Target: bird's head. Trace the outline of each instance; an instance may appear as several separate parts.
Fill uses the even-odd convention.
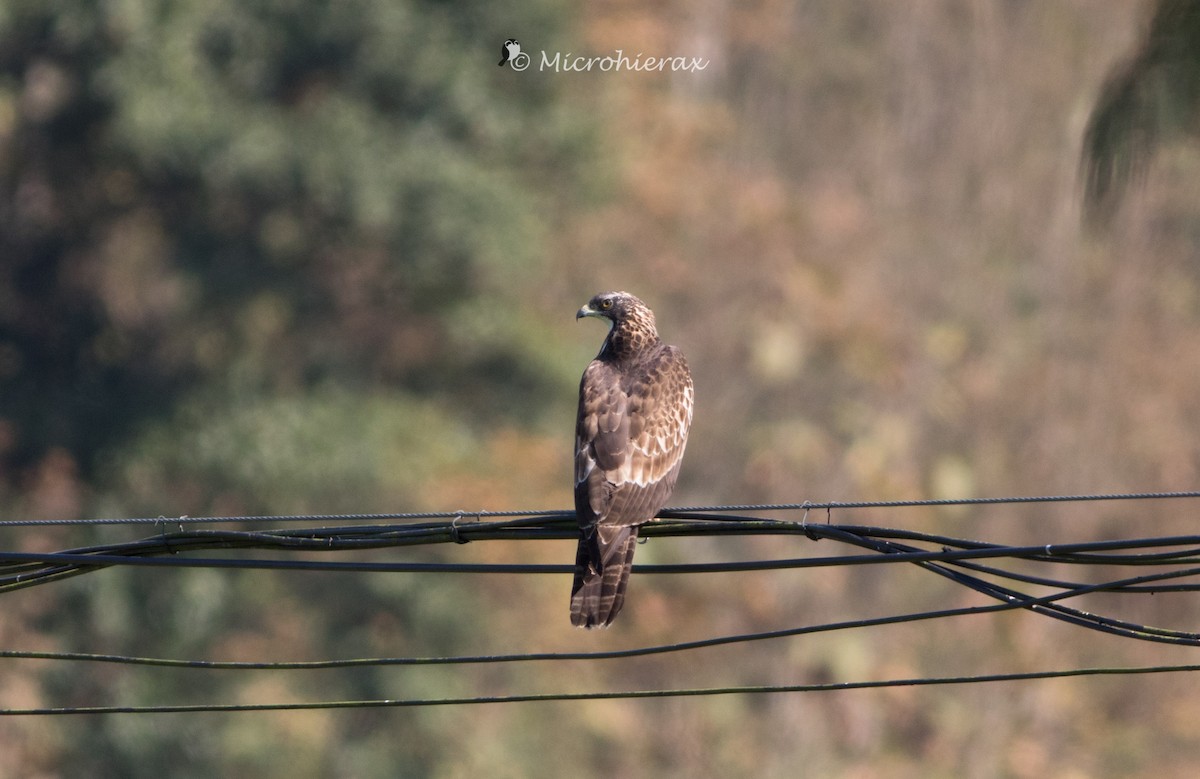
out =
[[[595,317],[609,320],[612,324],[611,331],[614,337],[621,336],[621,340],[626,341],[633,345],[641,345],[658,339],[654,314],[646,304],[635,296],[626,292],[605,292],[596,295],[576,313],[576,318]]]
[[[593,317],[607,319],[616,325],[637,309],[649,310],[641,300],[627,292],[605,292],[596,295],[576,313],[576,318]]]

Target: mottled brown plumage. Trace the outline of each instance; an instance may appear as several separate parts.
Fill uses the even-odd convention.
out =
[[[581,532],[571,602],[572,624],[589,628],[610,625],[622,607],[640,525],[652,520],[669,498],[677,478],[691,423],[694,393],[690,372],[681,351],[659,339],[652,311],[638,298],[622,291],[598,294],[577,313],[577,318],[591,316],[611,319],[612,326],[599,353],[583,373],[576,429],[575,506]]]

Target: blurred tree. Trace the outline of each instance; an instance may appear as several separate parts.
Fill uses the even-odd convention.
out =
[[[568,400],[577,375],[564,349],[547,342],[530,295],[546,254],[547,226],[583,194],[592,131],[583,112],[563,111],[565,81],[527,77],[495,64],[500,42],[513,35],[550,46],[565,28],[565,10],[550,1],[503,9],[482,0],[456,4],[410,0],[221,0],[217,2],[14,0],[0,7],[0,505],[42,518],[94,512],[359,510],[485,494],[476,483],[450,494],[429,484],[469,459],[487,457],[491,439],[520,459],[540,448],[531,436],[512,443],[509,431],[557,409],[548,394]],[[64,583],[40,622],[13,629],[46,636],[53,644],[172,656],[271,654],[284,647],[298,657],[447,651],[482,621],[489,595],[408,577],[294,583],[270,574],[219,576],[194,571],[145,576],[116,571],[97,582]],[[341,719],[345,729],[302,725],[303,718],[235,721],[199,736],[188,726],[92,720],[44,760],[49,774],[164,775],[396,775],[443,751],[427,715]],[[130,683],[71,667],[41,677],[42,693],[57,700],[304,696],[303,683],[157,676]],[[381,696],[382,677],[350,672],[313,695]],[[375,744],[340,769],[336,740]],[[413,688],[447,695],[454,682],[422,673]],[[398,745],[389,723],[410,734]]]
[[[210,411],[266,393],[303,393],[327,380],[386,384],[425,395],[478,374],[512,391],[491,392],[503,412],[522,414],[548,385],[527,340],[505,337],[529,321],[511,305],[511,295],[534,276],[543,252],[544,220],[570,200],[579,185],[585,124],[563,119],[553,84],[484,65],[514,29],[532,39],[551,40],[561,19],[546,3],[500,13],[493,5],[357,0],[332,6],[316,2],[125,3],[15,1],[0,11],[0,481],[26,484],[54,452],[67,453],[85,482],[94,475],[97,453],[117,447],[146,422],[164,418],[184,395],[213,395]]]
[[[1114,70],[1092,112],[1084,139],[1084,162],[1086,206],[1089,217],[1095,222],[1111,214],[1129,183],[1144,176],[1152,156],[1161,143],[1182,135],[1200,136],[1200,3],[1195,0],[1158,0],[1146,37],[1128,62]]]

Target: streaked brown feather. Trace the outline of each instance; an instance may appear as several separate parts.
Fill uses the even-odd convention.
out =
[[[653,519],[668,500],[676,482],[692,418],[693,388],[689,369],[680,350],[659,340],[652,312],[633,296],[627,296],[602,349],[582,375],[576,431],[575,502],[581,533],[572,598],[572,623],[585,627],[608,626],[622,607],[637,537],[637,526]]]

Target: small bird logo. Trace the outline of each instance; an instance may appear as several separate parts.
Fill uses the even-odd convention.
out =
[[[521,52],[521,46],[517,40],[510,38],[505,41],[502,47],[501,59],[497,65],[502,66],[517,59]]]

